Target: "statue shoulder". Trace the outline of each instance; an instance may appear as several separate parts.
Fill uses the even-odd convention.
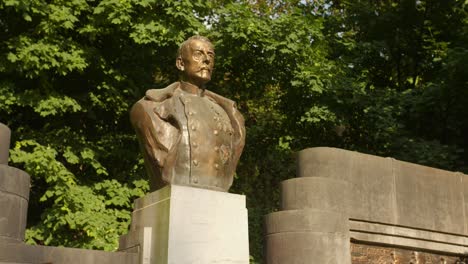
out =
[[[136,123],[143,122],[143,120],[147,120],[152,117],[156,113],[162,116],[161,110],[155,112],[155,107],[160,103],[172,97],[174,93],[175,89],[179,88],[179,82],[176,82],[164,88],[160,89],[151,89],[147,90],[145,96],[135,103],[132,107],[130,111],[130,119],[134,127]]]
[[[215,102],[221,106],[226,110],[231,110],[237,112],[237,106],[236,102],[230,99],[220,95],[208,90],[205,90],[205,95],[209,97],[215,101]]]
[[[235,105],[235,102],[232,100],[223,96],[213,92],[209,90],[205,90],[205,95],[214,100],[218,103],[226,104],[231,105]]]
[[[164,88],[160,89],[150,89],[146,91],[144,99],[147,100],[158,102],[160,102],[173,96],[174,91],[180,86],[180,82],[175,82]]]

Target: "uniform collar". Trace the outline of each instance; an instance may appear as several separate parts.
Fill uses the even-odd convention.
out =
[[[197,86],[187,82],[181,81],[180,82],[180,89],[186,93],[190,93],[188,94],[203,96],[204,94],[205,89],[197,87]]]

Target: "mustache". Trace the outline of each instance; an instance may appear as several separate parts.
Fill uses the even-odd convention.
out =
[[[206,66],[202,67],[199,67],[198,71],[200,71],[207,70],[211,73],[213,69],[209,67],[204,67]]]

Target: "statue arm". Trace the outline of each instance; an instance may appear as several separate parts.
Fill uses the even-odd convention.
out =
[[[178,137],[178,130],[155,113],[154,109],[155,109],[158,103],[148,100],[142,99],[131,108],[130,117],[131,123],[135,130],[145,159],[152,168],[147,168],[152,171],[157,168],[158,169],[164,167],[169,151],[171,151],[175,144]]]
[[[242,115],[237,109],[236,105],[233,101],[231,105],[232,109],[232,113],[231,122],[234,132],[233,161],[233,172],[234,172],[244,147],[245,143],[246,136],[245,123],[244,119]]]

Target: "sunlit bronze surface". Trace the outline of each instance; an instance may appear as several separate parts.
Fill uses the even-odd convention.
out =
[[[176,82],[163,89],[152,89],[147,91],[145,96],[132,107],[130,119],[136,131],[145,160],[145,165],[150,178],[151,189],[156,190],[168,184],[186,185],[222,191],[227,191],[232,183],[236,167],[245,143],[245,134],[244,119],[232,101],[205,89],[205,84],[210,80],[214,64],[214,52],[212,44],[203,37],[196,36],[189,39],[182,44],[175,64],[182,74],[180,82]]]

